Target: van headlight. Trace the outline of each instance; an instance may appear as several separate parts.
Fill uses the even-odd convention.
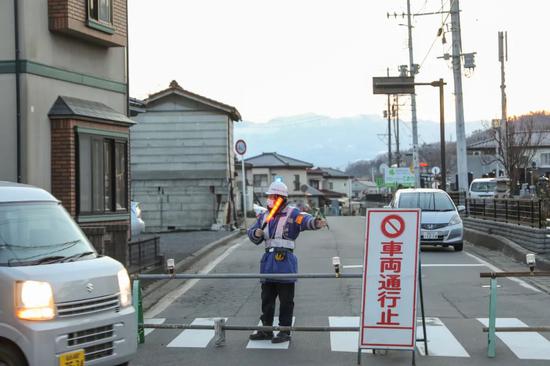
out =
[[[119,271],[117,275],[118,279],[120,294],[120,299],[121,307],[125,307],[130,306],[132,302],[131,285],[129,276],[126,270],[124,268]]]
[[[52,320],[55,316],[55,312],[52,287],[49,283],[36,281],[18,281],[16,284],[16,315],[19,319],[28,320]]]
[[[459,215],[457,214],[455,214],[451,219],[449,222],[449,226],[451,225],[455,225],[463,223]]]

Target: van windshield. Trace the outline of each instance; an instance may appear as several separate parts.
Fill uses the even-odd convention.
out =
[[[416,192],[412,193],[404,193],[400,194],[399,199],[398,208],[419,208],[423,211],[454,211],[455,209],[454,204],[446,194],[438,192]]]
[[[80,229],[61,205],[55,202],[34,202],[30,203],[12,203],[0,204],[0,266],[17,266],[34,265],[95,258],[97,255],[94,249]]]
[[[476,192],[494,192],[498,184],[494,181],[489,181],[487,182],[473,182],[471,186],[471,191]]]

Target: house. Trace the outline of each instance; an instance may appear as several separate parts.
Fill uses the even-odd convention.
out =
[[[274,152],[269,153],[263,153],[257,156],[245,159],[245,163],[249,164],[253,167],[246,170],[247,180],[252,183],[253,192],[255,201],[259,202],[264,206],[266,197],[265,193],[272,182],[276,180],[280,180],[286,184],[289,190],[289,202],[298,206],[306,204],[308,196],[305,191],[307,188],[307,169],[314,166],[310,163],[306,162]]]
[[[0,152],[3,161],[0,165],[0,180],[16,181],[42,187],[58,198],[92,240],[98,251],[116,258],[125,263],[130,221],[128,171],[129,128],[133,123],[127,116],[128,105],[127,4],[127,0],[113,0],[106,2],[95,0],[35,0],[31,1],[0,1],[0,129]]]
[[[146,230],[152,232],[176,230],[196,230],[216,228],[234,225],[236,213],[235,196],[235,155],[233,147],[233,123],[242,120],[236,108],[183,89],[176,81],[172,81],[168,88],[155,93],[142,101],[133,98],[131,105],[133,119],[136,123],[131,129],[131,165],[132,199],[141,203],[143,219],[146,223]]]
[[[363,199],[367,195],[372,194],[376,194],[381,193],[376,183],[367,179],[355,178],[352,181],[352,197],[356,199]]]
[[[526,156],[526,160],[518,172],[518,176],[521,182],[530,182],[530,172],[534,169],[538,175],[543,175],[550,176],[550,130],[540,130],[532,132],[531,141],[533,141],[532,146],[524,146],[520,147],[525,151]],[[494,138],[485,138],[471,143],[467,145],[469,170],[473,173],[474,178],[480,177],[487,174],[494,174],[499,166],[502,170],[502,166],[497,162],[495,158],[497,142]],[[519,141],[523,138],[519,137],[515,141]]]
[[[336,169],[320,167],[319,169],[325,173],[323,176],[324,180],[323,189],[325,191],[335,192],[347,197],[350,197],[352,194],[352,176],[346,173]]]

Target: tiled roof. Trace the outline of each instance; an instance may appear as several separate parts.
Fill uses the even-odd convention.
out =
[[[346,173],[336,169],[330,168],[326,168],[322,167],[318,169],[320,169],[327,173],[329,177],[342,178],[348,178],[352,177],[352,176]]]
[[[272,153],[263,153],[260,155],[246,159],[245,158],[245,163],[249,163],[256,167],[289,167],[310,168],[314,166],[310,163],[306,162],[296,159],[289,157],[274,152]]]
[[[540,147],[546,147],[550,146],[550,131],[537,131],[532,134],[531,140],[535,146]],[[497,145],[496,141],[494,138],[486,139],[468,144],[467,148],[468,150],[485,149],[495,149],[496,143]]]
[[[51,108],[48,114],[49,118],[59,118],[76,117],[95,120],[100,120],[110,122],[116,122],[128,125],[132,125],[135,123],[125,115],[100,102],[91,101],[72,97],[63,96],[59,96]]]
[[[177,82],[178,81],[173,80],[170,84],[168,88],[150,95],[148,98],[143,101],[146,105],[152,102],[162,98],[171,94],[176,94],[195,101],[219,110],[227,114],[231,117],[233,121],[241,121],[241,116],[237,109],[234,107],[191,92],[182,88]]]

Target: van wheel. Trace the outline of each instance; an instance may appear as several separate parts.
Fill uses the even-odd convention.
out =
[[[462,251],[463,249],[463,243],[458,244],[454,245],[454,250],[458,252],[458,251]]]
[[[18,348],[8,343],[0,343],[0,366],[27,366],[26,360],[24,356]]]

